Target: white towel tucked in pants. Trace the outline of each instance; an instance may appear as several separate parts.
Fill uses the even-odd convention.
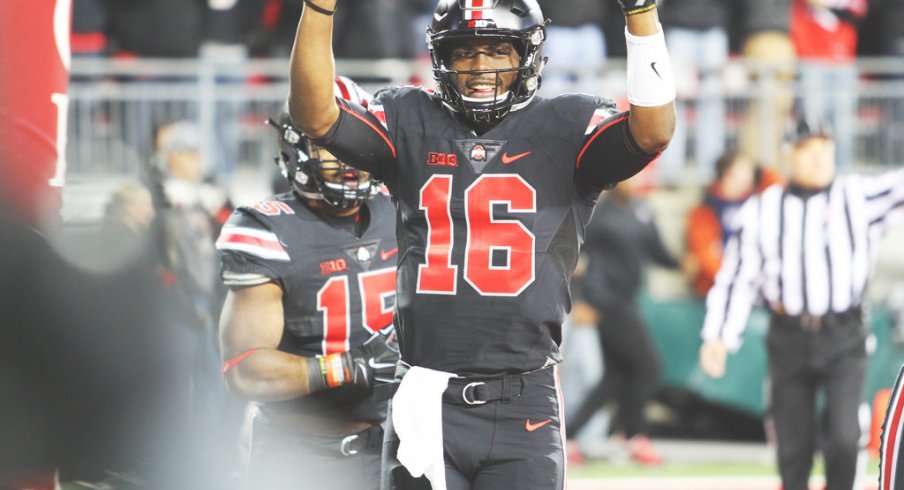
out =
[[[442,394],[448,385],[449,379],[456,376],[455,374],[414,366],[404,376],[392,402],[392,424],[401,442],[396,456],[400,462],[416,478],[424,475],[430,482],[433,490],[446,490],[442,428]]]

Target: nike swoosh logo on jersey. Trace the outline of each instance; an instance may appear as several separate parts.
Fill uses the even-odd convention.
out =
[[[510,156],[504,152],[501,158],[503,164],[507,165],[527,156],[532,152],[528,151],[526,152],[515,155]]]
[[[530,421],[530,419],[526,419],[525,428],[528,432],[532,432],[550,423],[552,419],[547,419],[541,422],[533,424]]]
[[[386,260],[387,260],[398,252],[398,248],[393,248],[395,249],[387,250],[381,250],[381,259],[385,261]]]
[[[657,62],[653,61],[655,62],[651,62],[650,66],[659,78],[662,79],[662,77],[660,73],[658,71],[656,67]]]
[[[376,363],[374,359],[372,359],[374,358],[368,359],[368,364],[371,368],[376,370],[381,369],[393,368],[395,365],[395,363]]]

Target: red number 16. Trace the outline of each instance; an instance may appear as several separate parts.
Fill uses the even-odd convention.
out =
[[[465,248],[464,278],[479,294],[491,296],[517,296],[535,280],[535,235],[518,220],[493,218],[493,205],[505,205],[510,213],[536,213],[536,191],[517,174],[489,174],[480,176],[465,192],[465,212],[467,228]],[[420,190],[420,209],[424,210],[428,225],[428,238],[425,263],[419,266],[417,292],[423,294],[456,294],[458,265],[452,265],[453,227],[450,209],[453,176],[448,175],[433,175]]]

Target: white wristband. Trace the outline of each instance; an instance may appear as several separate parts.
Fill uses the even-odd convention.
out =
[[[630,104],[635,106],[648,107],[660,106],[672,102],[676,96],[676,89],[673,71],[661,25],[659,25],[659,32],[650,36],[637,36],[630,34],[626,27],[625,32],[627,48],[627,93]]]

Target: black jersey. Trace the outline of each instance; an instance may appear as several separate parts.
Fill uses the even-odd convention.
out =
[[[343,352],[361,344],[375,332],[391,324],[395,299],[397,248],[393,205],[385,195],[378,195],[364,204],[362,212],[369,212],[369,225],[359,239],[347,230],[332,226],[302,203],[293,192],[278,195],[249,207],[238,207],[223,228],[216,245],[222,261],[223,282],[230,287],[250,286],[273,281],[282,288],[285,328],[278,350],[307,357]],[[352,420],[382,420],[386,406],[375,407],[369,394],[352,385],[328,390],[291,401],[266,403],[261,407],[264,414],[269,409],[301,408],[309,413],[322,412],[331,417],[346,416]]]
[[[613,104],[595,96],[571,95],[549,99],[535,98],[528,106],[507,115],[496,127],[477,137],[458,115],[443,108],[437,96],[418,88],[398,88],[380,92],[369,109],[383,123],[395,160],[371,171],[383,178],[398,208],[400,253],[398,278],[397,323],[403,360],[411,364],[470,376],[529,371],[560,361],[561,324],[570,305],[569,283],[588,222],[601,187],[577,176],[576,168],[589,136],[600,122],[615,113]]]

